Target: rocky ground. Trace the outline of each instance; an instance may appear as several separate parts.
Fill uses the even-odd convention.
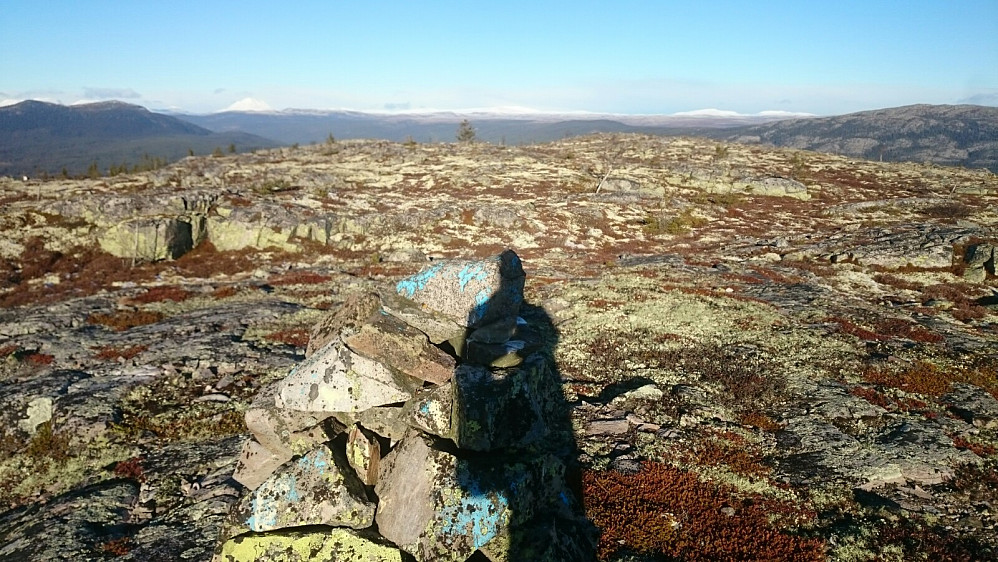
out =
[[[524,262],[527,302],[543,309],[557,327],[556,364],[574,432],[585,513],[600,531],[599,559],[987,560],[998,557],[998,304],[994,248],[998,243],[998,177],[988,171],[850,160],[835,156],[692,139],[601,135],[523,147],[343,141],[216,158],[190,158],[158,171],[93,180],[30,182],[0,180],[0,555],[10,560],[87,559],[209,560],[220,546],[225,519],[247,493],[231,476],[247,434],[243,417],[255,397],[304,359],[312,329],[354,294],[392,289],[398,280],[441,258],[484,257],[512,247]]]

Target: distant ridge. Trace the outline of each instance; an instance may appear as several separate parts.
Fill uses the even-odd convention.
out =
[[[936,105],[921,104],[847,114],[842,116],[793,119],[720,131],[703,131],[706,135],[725,140],[811,150],[874,160],[928,162],[944,165],[986,168],[998,174],[998,107],[970,105]]]
[[[458,123],[467,118],[476,130],[476,138],[487,142],[517,144],[552,141],[566,137],[599,132],[632,132],[654,134],[686,134],[703,129],[742,126],[789,118],[788,114],[742,115],[731,112],[702,113],[697,111],[687,115],[627,115],[578,112],[548,113],[526,110],[522,108],[501,108],[497,110],[440,111],[387,113],[332,110],[289,109],[280,111],[227,111],[205,115],[173,114],[179,118],[214,131],[242,131],[281,141],[288,144],[322,142],[331,134],[338,139],[363,138],[401,142],[410,138],[419,142],[454,142]]]
[[[114,101],[67,106],[30,100],[0,108],[0,175],[36,175],[40,173],[57,174],[63,169],[73,175],[82,174],[94,161],[105,174],[110,166],[135,165],[148,158],[156,158],[162,161],[174,161],[187,155],[189,151],[205,155],[217,147],[226,149],[232,144],[239,151],[276,146],[276,142],[245,133],[217,133],[171,116],[151,112],[140,106]]]

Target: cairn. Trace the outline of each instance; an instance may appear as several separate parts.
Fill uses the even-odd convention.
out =
[[[397,283],[394,294],[355,296],[314,331],[308,357],[246,412],[246,424],[253,437],[246,442],[234,477],[248,492],[233,511],[219,556],[220,560],[403,560],[463,562],[479,552],[492,561],[555,560],[592,560],[594,537],[574,493],[566,483],[566,462],[570,463],[574,445],[552,356],[556,333],[540,309],[523,304],[524,271],[517,255],[510,250],[481,261],[442,260]]]

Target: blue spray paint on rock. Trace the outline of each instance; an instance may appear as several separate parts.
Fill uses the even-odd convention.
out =
[[[412,298],[416,292],[424,289],[427,283],[439,273],[444,264],[440,263],[430,267],[423,271],[399,281],[396,286],[396,292],[408,298]]]

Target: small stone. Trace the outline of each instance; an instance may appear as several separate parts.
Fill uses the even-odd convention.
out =
[[[629,429],[629,425],[627,420],[619,419],[621,420],[602,420],[590,422],[586,428],[586,435],[618,435],[626,433]]]
[[[381,452],[380,443],[374,435],[364,430],[359,424],[355,424],[350,430],[347,437],[346,452],[347,459],[364,485],[373,485],[377,482]]]
[[[248,439],[244,444],[234,472],[232,478],[241,484],[249,490],[254,490],[270,477],[276,469],[289,459],[275,454],[252,438]]]
[[[30,436],[36,433],[38,426],[50,421],[53,415],[53,402],[51,398],[45,397],[39,397],[31,400],[28,404],[25,415],[26,417],[18,421],[18,427]]]
[[[333,414],[337,421],[348,427],[358,423],[363,427],[394,443],[401,439],[408,429],[404,419],[402,406],[383,406],[371,408],[357,413],[338,412]],[[411,399],[407,404],[412,403]]]
[[[419,304],[395,294],[386,294],[381,297],[383,310],[401,320],[410,326],[424,333],[432,343],[438,344],[456,338],[464,338],[468,328],[459,324],[454,320],[443,315],[423,308]]]

